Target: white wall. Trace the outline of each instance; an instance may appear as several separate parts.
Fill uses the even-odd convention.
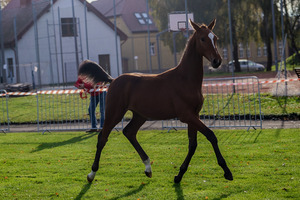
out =
[[[54,15],[55,33],[54,31],[52,11],[51,9],[40,18],[37,23],[38,29],[41,78],[42,85],[52,83],[63,82],[63,71],[61,62],[59,30],[58,7],[60,10],[60,18],[70,18],[73,16],[72,11],[72,0],[58,0],[53,6]],[[89,59],[98,62],[98,55],[103,54],[110,54],[111,75],[117,78],[117,59],[115,47],[115,39],[114,30],[108,26],[99,18],[93,13],[88,11],[87,13],[89,53]],[[35,40],[34,27],[31,27],[18,42],[19,57],[21,82],[31,82],[31,71],[37,62],[35,44]],[[62,46],[64,67],[67,66],[68,81],[76,81],[77,77],[77,67],[76,62],[74,37],[62,37]],[[74,0],[74,8],[76,18],[80,18],[80,28],[81,42],[79,37],[77,37],[78,54],[79,62],[87,58],[86,32],[85,28],[84,9],[84,5],[78,0]],[[118,35],[119,72],[122,73],[122,69],[120,39]],[[6,59],[15,56],[11,50],[6,50],[5,55]],[[49,39],[50,37],[50,44],[52,63],[50,62],[49,43]],[[36,85],[38,83],[38,74],[36,71],[35,76]],[[56,37],[56,49],[55,47],[55,43],[54,34]],[[47,27],[47,20],[50,25]],[[57,56],[53,53],[58,52]],[[49,29],[49,38],[47,28]],[[14,71],[16,74],[16,69]]]

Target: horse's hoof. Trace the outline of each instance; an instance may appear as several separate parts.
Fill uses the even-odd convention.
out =
[[[180,183],[182,179],[183,178],[179,176],[175,176],[174,179],[175,184],[176,183]]]
[[[231,172],[226,173],[224,175],[225,179],[232,181],[233,180],[233,176]]]
[[[149,172],[145,171],[146,176],[150,178],[152,177],[152,172]]]
[[[90,183],[94,180],[96,173],[92,171],[90,171],[92,172],[87,175],[87,181]]]
[[[87,176],[87,181],[90,183],[95,179],[91,178],[90,177],[88,174]]]

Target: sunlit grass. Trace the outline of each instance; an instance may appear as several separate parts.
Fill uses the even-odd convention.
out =
[[[188,138],[185,130],[168,132],[164,131],[142,131],[138,134],[138,138],[144,149],[150,157],[152,162],[153,177],[149,179],[144,174],[144,166],[134,149],[121,132],[114,132],[110,135],[109,140],[103,151],[100,163],[100,169],[93,183],[87,183],[86,176],[90,171],[94,156],[97,139],[96,135],[77,132],[66,132],[48,133],[44,135],[37,133],[9,133],[0,135],[0,195],[1,199],[124,199],[186,199],[285,199],[300,199],[300,148],[299,129],[274,129],[269,130],[244,131],[240,130],[216,130],[220,148],[234,176],[234,181],[228,181],[224,179],[222,170],[218,165],[212,148],[208,141],[200,133],[198,139],[198,147],[187,172],[183,178],[181,184],[174,184],[173,179],[176,174],[188,151]]]

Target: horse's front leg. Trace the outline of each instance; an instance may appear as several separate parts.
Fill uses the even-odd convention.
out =
[[[92,182],[94,180],[97,170],[98,172],[99,166],[100,156],[103,149],[107,141],[108,136],[110,132],[111,131],[105,132],[103,132],[104,128],[99,134],[98,136],[97,149],[94,162],[92,166],[92,170],[87,176],[87,178],[88,182]]]
[[[188,128],[189,146],[189,150],[187,155],[183,163],[180,168],[179,174],[176,177],[175,175],[174,181],[175,183],[179,183],[181,180],[183,176],[187,170],[192,157],[193,157],[194,154],[197,147],[197,129],[194,128],[189,125]]]

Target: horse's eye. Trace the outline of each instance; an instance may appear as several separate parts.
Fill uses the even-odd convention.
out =
[[[202,36],[201,41],[204,42],[205,40],[204,36],[203,38]]]

